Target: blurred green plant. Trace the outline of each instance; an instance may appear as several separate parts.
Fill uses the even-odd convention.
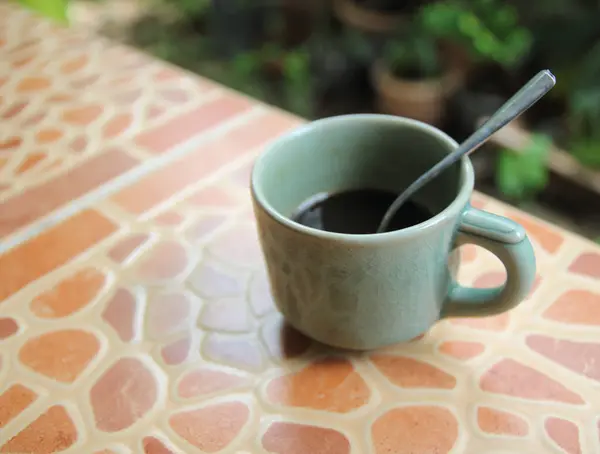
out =
[[[533,39],[530,31],[519,24],[519,17],[516,9],[502,0],[442,0],[425,5],[420,12],[420,19],[423,23],[423,28],[434,37],[455,43],[464,48],[475,61],[493,61],[505,68],[513,68],[519,65],[529,53]]]
[[[34,10],[47,17],[64,24],[68,24],[68,14],[69,0],[19,0],[20,3]]]
[[[416,26],[407,32],[406,36],[397,38],[389,42],[384,51],[384,60],[389,70],[396,76],[400,78],[411,79],[428,79],[435,78],[441,75],[442,71],[442,66],[437,41],[433,37],[420,27]]]
[[[499,190],[510,199],[519,200],[532,197],[545,188],[548,182],[547,158],[552,144],[551,139],[545,135],[539,134],[534,134],[528,147],[519,151],[508,149],[501,150],[496,166],[496,183]]]

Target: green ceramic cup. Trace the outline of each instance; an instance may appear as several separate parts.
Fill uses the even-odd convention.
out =
[[[261,245],[266,261],[272,293],[277,306],[291,326],[310,337],[335,347],[364,350],[409,340],[425,332],[441,318],[457,316],[483,316],[505,312],[520,303],[532,288],[536,269],[534,252],[522,226],[510,220],[472,207],[469,202],[474,186],[474,172],[469,159],[465,158],[422,189],[415,197],[416,202],[428,208],[434,214],[429,220],[406,229],[380,234],[355,235],[326,232],[304,226],[291,220],[290,216],[299,205],[314,194],[364,188],[400,191],[457,146],[456,142],[436,128],[414,120],[391,116],[363,114],[329,118],[310,123],[278,139],[255,161],[251,181],[253,203]],[[502,261],[507,271],[507,279],[503,286],[490,289],[479,289],[460,286],[454,280],[460,262],[455,249],[466,242],[488,249]]]

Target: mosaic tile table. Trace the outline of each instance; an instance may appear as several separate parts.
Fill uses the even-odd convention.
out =
[[[0,453],[276,453],[280,454],[413,453],[599,453],[600,445],[600,247],[478,194],[473,203],[523,222],[535,243],[540,278],[528,300],[511,313],[485,319],[458,319],[437,324],[424,338],[366,355],[347,355],[316,345],[284,326],[271,301],[255,236],[247,188],[250,163],[266,143],[301,121],[135,52],[74,31],[63,30],[3,3],[0,18]],[[500,263],[482,250],[463,249],[462,282],[483,286],[495,285],[504,277]]]

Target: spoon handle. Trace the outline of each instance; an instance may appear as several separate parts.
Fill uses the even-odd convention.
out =
[[[383,233],[387,228],[389,223],[399,208],[422,187],[464,156],[470,154],[486,142],[493,134],[527,110],[548,92],[555,85],[556,79],[549,70],[542,70],[536,75],[501,107],[479,128],[455,150],[444,158],[422,175],[400,194],[388,209],[379,226],[377,233]]]

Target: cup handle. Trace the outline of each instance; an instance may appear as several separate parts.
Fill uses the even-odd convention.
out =
[[[499,216],[468,206],[462,215],[455,246],[459,247],[464,244],[472,244],[485,248],[499,258],[505,266],[507,274],[506,282],[500,287],[483,289],[464,287],[455,283],[452,287],[442,309],[441,317],[468,317],[492,315],[507,311],[519,304],[529,293],[534,283],[536,274],[536,264],[534,251],[523,227],[512,220]]]

